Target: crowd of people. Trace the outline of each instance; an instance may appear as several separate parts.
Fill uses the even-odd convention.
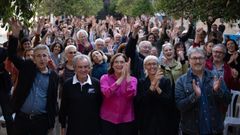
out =
[[[8,33],[8,40],[0,50],[0,101],[6,123],[8,135],[47,135],[55,126],[55,119],[61,124],[60,135],[180,135],[221,135],[223,131],[223,123],[228,105],[231,101],[231,90],[240,90],[240,55],[238,45],[233,39],[223,39],[224,27],[218,28],[217,24],[213,24],[211,29],[206,31],[202,28],[195,29],[191,16],[188,20],[188,28],[184,31],[173,21],[165,16],[161,21],[158,17],[142,16],[136,18],[123,16],[120,20],[108,15],[104,20],[97,19],[93,16],[85,18],[74,17],[62,18],[56,16],[55,22],[51,23],[48,18],[39,18],[33,28],[27,28],[22,26],[19,20],[13,18],[8,21],[12,31]],[[13,119],[12,113],[16,114]]]

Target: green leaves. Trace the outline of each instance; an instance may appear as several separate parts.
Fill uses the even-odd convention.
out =
[[[126,15],[133,16],[138,16],[142,14],[148,14],[150,15],[154,13],[154,8],[152,2],[151,4],[151,0],[130,0],[132,1],[128,0],[117,0],[116,5],[116,11]]]
[[[3,27],[7,23],[10,18],[16,18],[20,20],[24,25],[28,27],[31,26],[31,22],[29,21],[35,14],[35,10],[38,5],[41,1],[41,0],[6,0],[1,0],[0,3],[0,19],[2,19],[3,23]]]
[[[48,15],[51,13],[52,13],[57,16],[62,15],[70,15],[77,16],[86,15],[84,16],[96,15],[98,11],[99,11],[103,8],[103,4],[102,0],[43,0],[38,9],[38,13],[41,15]]]
[[[239,19],[240,17],[240,1],[238,0],[155,0],[155,6],[156,10],[159,10],[173,16],[178,17],[189,15],[193,15],[194,19],[199,19],[203,21],[207,21],[208,17],[211,16],[214,18],[223,18],[227,21]]]

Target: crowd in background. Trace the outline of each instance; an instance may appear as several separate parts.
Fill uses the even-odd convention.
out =
[[[231,38],[223,39],[224,25],[213,24],[206,32],[203,28],[196,29],[192,17],[188,18],[188,27],[184,30],[168,17],[161,18],[143,15],[135,18],[125,16],[118,20],[110,15],[103,20],[97,19],[93,16],[84,18],[72,17],[62,18],[57,16],[52,24],[49,18],[40,17],[32,28],[23,27],[19,21],[13,18],[8,21],[12,29],[8,34],[8,40],[1,49],[1,63],[0,68],[1,80],[1,99],[5,97],[1,104],[6,104],[3,114],[7,125],[7,131],[9,135],[25,135],[29,133],[43,135],[53,128],[55,117],[58,116],[61,127],[61,134],[76,135],[80,134],[91,135],[101,134],[106,135],[177,135],[181,131],[185,134],[220,135],[224,129],[220,126],[210,126],[215,122],[209,120],[201,121],[206,127],[188,127],[193,120],[185,114],[192,115],[189,108],[200,106],[199,112],[200,116],[209,118],[204,112],[206,108],[213,113],[211,107],[215,108],[217,113],[222,113],[215,119],[223,121],[229,102],[229,91],[234,90],[240,90],[240,58],[239,45]],[[189,87],[184,77],[194,74],[197,65],[203,65],[204,75],[205,80],[198,76]],[[205,91],[208,87],[217,93],[219,89],[223,90],[220,97],[224,103],[219,103],[218,99],[208,98],[213,92],[199,93],[198,89]],[[16,113],[15,119],[12,118],[12,113]],[[211,106],[205,108],[204,101],[208,102],[206,106]],[[204,82],[211,77],[210,82]],[[194,101],[200,99],[199,103]],[[43,127],[38,127],[37,123]],[[190,103],[195,104],[191,107]]]

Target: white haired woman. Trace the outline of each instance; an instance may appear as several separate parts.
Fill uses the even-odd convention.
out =
[[[186,73],[188,67],[188,63],[182,64],[181,63],[181,62],[176,60],[174,57],[174,48],[171,43],[167,43],[163,45],[162,48],[163,55],[161,59],[160,60],[161,66],[165,72],[165,75],[169,77],[171,79],[171,83],[173,87],[174,85],[174,83],[177,79],[179,77],[185,73]]]
[[[140,135],[176,135],[178,132],[178,126],[177,113],[174,101],[174,95],[173,88],[171,87],[171,83],[169,78],[165,77],[163,72],[159,67],[158,58],[152,55],[148,55],[144,60],[144,68],[146,76],[145,78],[140,80],[138,84],[138,88],[135,105],[136,120],[139,127]]]
[[[88,38],[88,34],[85,30],[81,29],[77,32],[77,41],[78,51],[82,53],[82,54],[86,54],[87,55],[93,48],[93,47],[89,41]]]

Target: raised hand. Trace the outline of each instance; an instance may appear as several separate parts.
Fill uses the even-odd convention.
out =
[[[40,34],[45,22],[45,19],[43,18],[39,18],[37,23],[38,27],[37,25],[37,29],[36,33],[39,34]]]
[[[135,23],[132,28],[132,37],[135,38],[136,38],[139,31],[141,27],[139,23]]]
[[[125,63],[125,68],[126,72],[125,73],[127,82],[131,81],[130,80],[130,71],[131,73],[130,69],[131,59],[129,58],[128,62]]]
[[[197,97],[200,97],[201,95],[201,90],[198,84],[196,82],[194,78],[192,81],[192,83],[193,89]]]
[[[184,60],[184,52],[183,51],[179,51],[177,54],[180,59],[180,60]]]
[[[18,38],[19,34],[22,29],[22,26],[19,20],[15,18],[12,18],[8,20],[8,22],[12,30],[12,34],[13,36]]]

